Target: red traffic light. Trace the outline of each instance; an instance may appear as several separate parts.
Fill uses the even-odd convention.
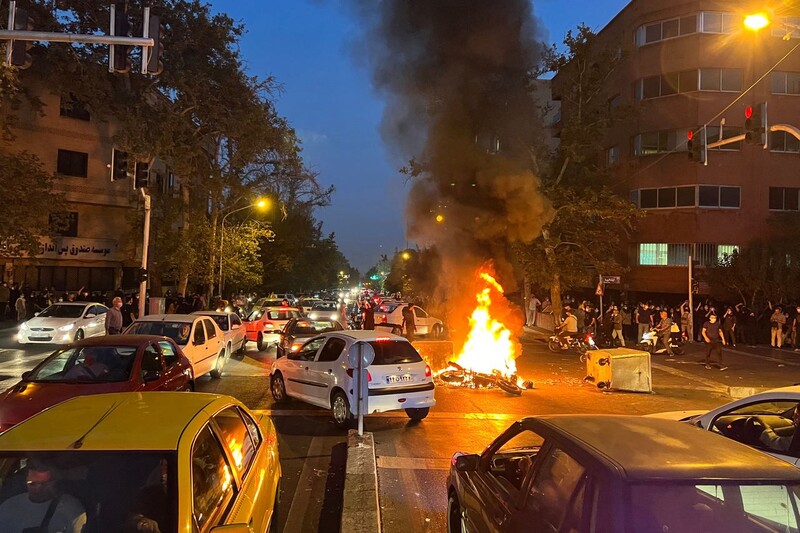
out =
[[[745,111],[745,118],[748,119],[752,118],[753,114],[753,107],[751,106],[746,106]]]
[[[687,133],[687,140],[692,140],[694,136],[694,132],[691,130],[690,129]]]

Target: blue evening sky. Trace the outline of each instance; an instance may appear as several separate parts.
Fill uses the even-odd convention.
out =
[[[354,61],[347,47],[360,36],[359,21],[350,15],[339,0],[210,0],[216,10],[226,12],[246,25],[248,32],[242,40],[242,52],[250,73],[261,77],[272,75],[282,84],[284,90],[277,100],[278,111],[289,120],[302,139],[306,164],[318,173],[323,185],[334,185],[336,189],[331,206],[322,209],[316,214],[323,222],[324,232],[335,232],[340,248],[353,265],[363,272],[376,263],[382,253],[390,254],[406,245],[404,211],[406,188],[397,170],[405,161],[393,159],[383,144],[378,130],[383,108],[381,97],[372,90],[368,71]],[[560,41],[566,31],[583,22],[598,31],[627,4],[627,0],[535,0],[533,9],[545,29],[548,42]]]

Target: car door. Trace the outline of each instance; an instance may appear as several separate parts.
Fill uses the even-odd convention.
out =
[[[520,510],[520,505],[523,500],[525,482],[536,460],[536,456],[543,446],[544,438],[539,434],[515,424],[493,442],[482,455],[478,468],[472,472],[466,472],[461,496],[461,503],[467,530],[482,533],[512,531],[510,527]],[[531,527],[530,531],[539,531]]]
[[[416,333],[420,335],[426,335],[430,333],[429,317],[427,313],[419,307],[415,307],[414,310],[415,315],[415,319]]]
[[[229,318],[230,330],[232,331],[233,345],[233,349],[238,351],[244,346],[246,334],[241,320],[239,316],[235,314],[229,314]]]
[[[305,344],[298,352],[290,354],[287,362],[291,365],[292,369],[286,381],[287,391],[290,382],[297,395],[306,401],[315,405],[322,405],[319,399],[321,394],[317,389],[325,388],[325,384],[312,379],[309,372],[311,363],[315,360],[317,353],[326,340],[325,337],[319,337],[311,340]]]
[[[327,340],[317,354],[315,360],[308,363],[308,380],[311,382],[324,385],[324,387],[316,386],[311,386],[308,390],[309,394],[313,394],[321,404],[325,404],[330,401],[331,391],[336,384],[338,380],[341,380],[342,365],[337,363],[344,350],[346,343],[343,339],[334,336],[330,336]]]
[[[195,372],[195,376],[200,376],[209,372],[213,363],[212,357],[217,354],[209,355],[209,347],[206,341],[206,336],[202,320],[195,320],[194,327],[191,338],[191,353],[190,358]]]
[[[83,324],[81,327],[84,331],[86,337],[101,335],[105,333],[105,314],[99,315],[100,307],[96,305],[90,305],[85,308],[82,320]]]
[[[157,342],[157,346],[161,353],[165,368],[164,373],[164,383],[163,390],[189,390],[189,386],[190,376],[186,374],[187,370],[184,365],[180,364],[181,358],[179,357],[177,348],[168,340],[162,340]]]
[[[215,355],[221,353],[225,348],[225,342],[224,338],[213,321],[209,318],[204,318],[203,321],[205,326],[206,336],[208,346],[209,354],[213,354]],[[227,356],[227,352],[222,354]]]
[[[144,349],[142,353],[138,378],[143,390],[148,391],[154,391],[165,390],[165,368],[163,358],[161,352],[154,343],[150,343]]]
[[[231,508],[236,506],[239,493],[239,486],[233,481],[235,473],[228,455],[209,421],[200,431],[195,438],[192,445],[191,460],[192,511],[197,531],[204,533],[216,526],[225,524]]]

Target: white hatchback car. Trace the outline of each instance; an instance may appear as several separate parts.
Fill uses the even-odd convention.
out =
[[[369,343],[375,351],[375,359],[368,369],[368,388],[367,413],[404,410],[410,419],[417,421],[424,419],[435,404],[434,387],[431,370],[413,346],[404,337],[372,331],[344,330],[322,334],[309,340],[297,351],[274,361],[271,372],[271,392],[276,402],[283,402],[290,398],[296,398],[314,405],[332,410],[334,421],[339,428],[348,428],[355,415],[353,368],[348,365],[348,353],[351,346],[359,341]]]
[[[88,337],[105,335],[105,316],[108,308],[102,304],[82,302],[65,302],[51,305],[26,322],[22,323],[19,327],[17,339],[20,344],[37,343],[46,343],[67,344]]]
[[[213,319],[209,317],[190,314],[160,314],[156,315],[148,315],[135,321],[126,329],[125,334],[134,334],[164,336],[173,339],[190,361],[195,377],[199,377],[208,373],[215,378],[221,377],[225,365],[230,355],[227,350],[225,338],[222,332]]]
[[[246,330],[241,319],[238,314],[229,312],[211,311],[196,311],[191,314],[211,317],[215,321],[222,332],[226,342],[227,357],[229,357],[234,353],[243,353],[247,341],[246,334]]]
[[[382,301],[375,309],[374,317],[375,321],[375,328],[388,330],[397,335],[402,334],[402,322],[403,320],[402,311],[409,303],[394,300]],[[416,331],[416,335],[423,336],[427,336],[431,338],[441,338],[444,334],[444,328],[442,320],[429,315],[426,311],[415,305],[414,311]]]
[[[647,416],[683,421],[724,436],[763,451],[771,455],[800,467],[800,420],[794,422],[795,410],[800,402],[800,386],[792,386],[769,390],[728,403],[710,411],[678,411],[652,414]],[[765,426],[769,426],[776,435],[782,439],[770,446],[761,439]]]

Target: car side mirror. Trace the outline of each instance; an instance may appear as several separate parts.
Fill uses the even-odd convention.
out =
[[[480,456],[476,454],[468,454],[466,455],[461,455],[456,458],[456,470],[461,472],[465,472],[476,471],[478,467],[480,459]]]
[[[161,372],[159,371],[146,371],[143,376],[143,381],[146,383],[156,381],[160,379],[161,377]]]
[[[32,371],[25,371],[21,376],[21,380],[24,381],[28,381],[32,375]]]
[[[84,316],[86,317],[84,318],[89,319],[94,318],[97,316],[93,313],[90,313]]]
[[[34,316],[39,316],[40,312],[36,312],[35,311]]]

